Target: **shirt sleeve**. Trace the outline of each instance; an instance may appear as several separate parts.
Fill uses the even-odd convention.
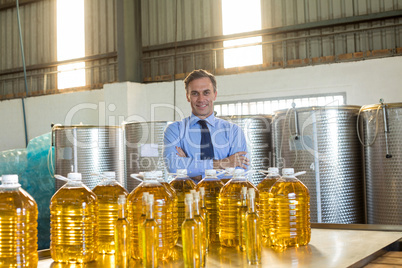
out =
[[[164,133],[164,143],[163,156],[166,166],[168,169],[169,173],[176,173],[176,169],[187,169],[189,177],[193,177],[198,176],[204,174],[205,169],[213,169],[213,160],[198,160],[192,157],[181,157],[177,155],[177,151],[176,146],[182,148],[183,150],[181,140],[186,135],[180,135],[180,129],[179,124],[180,123],[176,122],[169,125],[166,129]],[[188,155],[188,151],[184,153]]]

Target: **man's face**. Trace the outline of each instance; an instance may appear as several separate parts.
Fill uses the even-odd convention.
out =
[[[196,79],[190,82],[188,85],[186,94],[188,102],[190,102],[193,114],[201,119],[205,119],[212,114],[214,110],[213,107],[213,103],[216,99],[217,95],[217,92],[214,92],[213,85],[211,81],[207,76],[202,78]]]

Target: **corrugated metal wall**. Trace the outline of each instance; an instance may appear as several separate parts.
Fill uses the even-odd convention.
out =
[[[401,25],[402,17],[380,20],[373,20],[361,23],[352,23],[306,31],[300,31],[293,33],[264,36],[262,41],[274,43],[264,45],[264,61],[266,66],[275,67],[275,65],[298,64],[308,64],[312,61],[318,62],[350,60],[375,56],[371,53],[377,53],[377,56],[390,56],[396,53],[395,49],[402,47],[402,30]],[[268,28],[281,27],[299,24],[304,24],[372,14],[402,9],[402,0],[396,0],[318,0],[306,0],[302,1],[292,0],[261,0],[262,12],[262,28]]]
[[[222,23],[221,0],[168,0],[164,1],[156,0],[141,0],[142,30],[142,39],[144,50],[143,70],[145,80],[168,80],[172,79],[174,73],[182,73],[190,72],[196,68],[213,69],[214,55],[212,51],[213,48],[222,46],[221,42],[199,45],[197,44],[186,47],[184,46],[177,49],[176,53],[179,54],[174,62],[175,54],[175,42],[185,41],[222,35]],[[147,48],[162,44],[172,44],[171,48],[165,49],[147,50]],[[194,51],[203,51],[205,52],[194,53]],[[174,72],[175,65],[176,63],[176,71]],[[176,18],[177,20],[177,29],[176,26]]]
[[[57,88],[57,66],[61,64],[57,59],[57,20],[56,16],[57,10],[57,0],[28,0],[20,2],[20,13],[22,34],[27,71],[28,96],[61,92]],[[117,81],[117,57],[115,7],[115,0],[85,0],[85,30],[86,34],[85,49],[86,57],[81,59],[86,62],[86,76],[87,85],[81,89],[101,88],[104,83]],[[25,92],[19,36],[18,27],[17,12],[15,1],[5,0],[0,0],[0,99],[6,99],[25,96]]]
[[[20,15],[26,65],[33,68],[27,68],[28,78],[28,86],[32,92],[43,89],[43,83],[44,77],[40,73],[55,71],[55,68],[51,66],[45,67],[46,63],[55,62],[57,57],[56,52],[56,19],[55,15],[56,7],[54,0],[43,0],[34,2],[20,6]],[[17,12],[15,5],[15,1],[1,1],[2,6],[13,2],[13,7],[0,10],[0,97],[5,98],[22,96],[25,92],[22,68],[22,62],[18,27]],[[54,81],[48,81],[46,82],[54,85]]]
[[[87,69],[86,75],[87,79],[87,85],[93,88],[101,88],[104,83],[117,81],[117,49],[116,26],[116,0],[85,0],[85,52],[86,56],[91,56],[96,55],[99,60],[87,61],[86,65]]]
[[[143,52],[144,81],[172,80],[172,74],[176,72],[176,78],[182,78],[187,73],[196,68],[204,68],[218,74],[269,69],[273,68],[292,67],[352,60],[360,60],[369,58],[402,55],[402,43],[401,12],[393,16],[389,11],[402,11],[402,0],[261,0],[263,47],[263,65],[228,69],[223,69],[222,41],[226,37],[221,35],[221,2],[201,1],[188,1],[192,3],[183,5],[183,0],[178,0],[178,41],[174,45],[174,8],[175,0],[166,1],[169,5],[155,5],[156,0],[152,1],[142,1],[145,5],[142,11],[144,54]],[[177,63],[176,70],[174,70],[174,58],[175,54]],[[188,20],[183,20],[184,14],[190,15]],[[184,35],[190,28],[192,34]],[[188,42],[188,36],[196,40]],[[205,16],[209,11],[211,18]],[[203,44],[197,46],[197,41]],[[146,6],[147,2],[153,3]]]

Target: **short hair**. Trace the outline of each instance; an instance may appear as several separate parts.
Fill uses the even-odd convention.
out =
[[[187,91],[189,83],[193,81],[194,80],[202,78],[207,77],[210,79],[213,86],[214,92],[216,92],[217,83],[214,75],[202,69],[198,69],[200,70],[195,70],[190,73],[184,80],[185,86],[186,91]]]

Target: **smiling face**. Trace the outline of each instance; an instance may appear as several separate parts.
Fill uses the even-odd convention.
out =
[[[201,119],[205,119],[212,114],[214,110],[213,107],[213,103],[216,99],[217,95],[217,91],[214,91],[213,85],[209,77],[202,77],[192,81],[188,84],[186,96],[187,96],[187,101],[190,102],[193,114]]]

